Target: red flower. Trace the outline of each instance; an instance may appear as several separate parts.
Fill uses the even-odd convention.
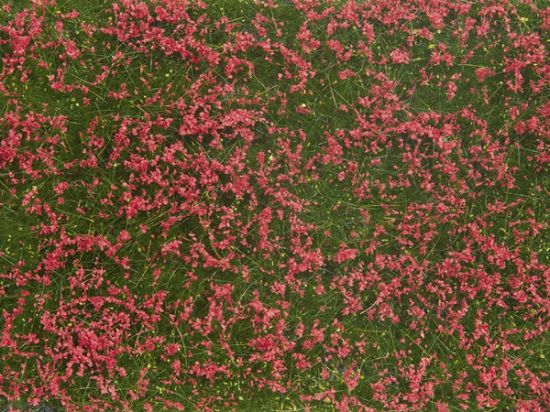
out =
[[[410,59],[409,54],[406,50],[400,49],[396,49],[391,52],[390,56],[394,64],[405,64],[409,63]]]
[[[477,79],[479,82],[483,82],[487,78],[495,75],[495,71],[490,68],[485,67],[481,67],[476,69],[475,72]]]

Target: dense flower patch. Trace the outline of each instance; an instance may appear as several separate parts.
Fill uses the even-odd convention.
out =
[[[548,58],[550,8],[541,0],[457,0],[364,1],[354,0],[5,0],[0,10],[0,313],[0,409],[46,406],[55,410],[213,410],[455,411],[459,410],[540,411],[550,410],[550,274],[548,241],[550,112]]]

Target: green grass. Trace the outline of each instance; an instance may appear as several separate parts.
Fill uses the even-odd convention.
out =
[[[467,243],[468,233],[449,238],[446,224],[436,222],[436,236],[426,243],[428,254],[417,245],[399,245],[397,228],[409,205],[420,205],[435,200],[421,188],[422,176],[412,174],[410,188],[388,188],[386,194],[376,193],[369,199],[358,199],[353,192],[349,175],[341,182],[335,177],[354,161],[371,187],[377,180],[388,182],[407,172],[398,141],[412,149],[415,144],[407,135],[390,134],[393,144],[365,153],[363,146],[344,148],[344,164],[317,164],[316,171],[306,170],[304,164],[327,146],[325,134],[357,128],[356,114],[339,110],[341,103],[349,107],[382,83],[367,74],[341,81],[337,74],[345,68],[382,71],[396,86],[394,92],[403,104],[392,112],[395,119],[412,119],[424,112],[451,114],[471,106],[487,124],[487,132],[495,134],[512,123],[502,103],[508,97],[511,105],[526,102],[535,109],[546,99],[529,91],[512,95],[504,86],[505,74],[499,73],[488,81],[489,103],[485,103],[477,90],[475,68],[500,65],[506,46],[497,35],[482,42],[494,47],[479,50],[466,64],[458,63],[464,52],[457,39],[446,29],[431,41],[421,40],[410,49],[412,64],[379,66],[356,54],[347,63],[335,64],[334,53],[324,46],[306,57],[316,75],[307,81],[308,93],[286,93],[288,111],[281,115],[274,114],[281,101],[276,92],[287,90],[296,80],[277,80],[285,59],[276,51],[270,64],[261,50],[253,49],[240,53],[254,64],[255,72],[249,77],[241,71],[234,85],[248,87],[247,94],[269,102],[265,120],[291,133],[302,131],[309,137],[304,144],[297,137],[289,139],[291,153],[301,145],[302,157],[297,167],[306,180],[280,183],[289,193],[311,202],[298,215],[302,222],[316,227],[308,233],[314,246],[330,257],[342,243],[359,248],[373,239],[374,223],[387,229],[376,252],[397,257],[409,255],[418,261],[439,262]],[[245,263],[251,271],[251,283],[234,280],[234,272],[197,268],[202,280],[183,293],[179,281],[191,269],[172,256],[161,260],[162,274],[154,285],[152,263],[165,241],[188,236],[189,232],[202,233],[199,238],[212,251],[216,251],[195,215],[181,220],[164,233],[160,222],[174,213],[168,205],[158,206],[153,213],[140,212],[135,219],[114,218],[120,205],[104,206],[101,201],[110,193],[120,197],[127,190],[118,184],[133,177],[126,168],[109,167],[113,136],[124,118],[141,119],[144,114],[168,116],[172,114],[160,104],[145,101],[170,83],[173,95],[190,101],[186,93],[207,67],[187,65],[177,56],[165,56],[158,50],[146,55],[101,33],[88,39],[79,26],[82,22],[107,24],[110,1],[57,0],[57,6],[46,9],[44,38],[55,36],[53,26],[59,14],[78,9],[80,17],[65,23],[63,35],[84,46],[83,57],[89,67],[68,61],[65,82],[90,86],[87,97],[78,90],[68,93],[52,91],[46,76],[57,73],[59,47],[36,52],[51,66],[46,70],[29,61],[30,81],[22,83],[15,74],[3,81],[18,97],[22,114],[34,111],[68,116],[68,131],[36,130],[36,134],[59,134],[65,145],[54,157],[56,167],[62,170],[64,163],[80,156],[89,136],[84,132],[95,117],[100,121],[94,133],[105,140],[105,148],[98,155],[98,168],[80,167],[61,176],[74,184],[64,193],[65,203],[54,208],[63,215],[62,225],[69,236],[88,233],[114,240],[121,229],[128,230],[134,239],[119,252],[132,260],[131,281],[124,280],[124,270],[100,251],[76,253],[69,258],[69,267],[92,267],[98,258],[114,286],[126,285],[131,292],[145,297],[163,289],[173,296],[197,296],[193,317],[202,317],[209,311],[206,296],[210,283],[232,283],[243,305],[252,300],[249,290],[259,291],[265,305],[280,307],[279,299],[270,289],[273,276],[285,276],[277,265],[290,257],[292,241],[288,218],[274,219],[270,228],[284,246],[267,261],[260,252],[248,252]],[[416,346],[411,332],[386,320],[366,321],[363,315],[341,316],[345,303],[341,293],[329,287],[353,267],[328,262],[319,273],[300,274],[305,296],[290,303],[304,309],[288,317],[289,330],[301,321],[309,327],[315,318],[329,325],[338,318],[344,327],[343,337],[378,343],[361,363],[361,379],[354,395],[366,405],[373,405],[371,384],[378,380],[377,372],[385,367],[398,376],[392,353],[400,348],[400,338],[411,351],[408,360],[415,365],[429,353],[450,360],[446,365],[455,374],[464,371],[474,374],[466,359],[469,350],[458,349],[458,336],[435,333]],[[460,225],[472,224],[494,198],[509,203],[519,199],[526,201],[508,214],[494,215],[485,231],[512,248],[516,243],[508,228],[510,220],[524,218],[528,207],[537,221],[548,221],[548,173],[536,169],[526,158],[538,152],[533,138],[511,136],[519,147],[507,146],[508,167],[517,167],[517,188],[510,190],[488,184],[496,179],[495,171],[477,167],[488,183],[480,189],[470,186],[469,192],[484,191],[479,200],[468,199],[468,213],[460,215]],[[20,208],[21,199],[33,185],[39,188],[42,201],[55,205],[53,186],[62,180],[47,174],[31,180],[16,169],[15,175],[24,179],[11,197],[8,174],[0,170],[0,273],[9,270],[20,260],[26,262],[22,269],[34,267],[53,244],[39,251],[39,240],[29,228],[41,222],[39,217],[25,215]],[[154,409],[162,406],[155,397],[167,397],[194,410],[191,389],[163,384],[171,368],[159,349],[139,359],[119,359],[128,376],[116,378],[123,399],[135,385],[141,368],[150,368],[146,375],[152,384],[147,396]],[[240,395],[238,411],[303,411],[306,405],[295,396],[248,388],[246,379],[211,383],[198,379],[202,392],[225,398],[231,394]],[[443,42],[458,62],[450,68],[443,63],[429,69],[436,79],[447,80],[454,74],[462,74],[455,100],[448,100],[443,89],[433,84],[418,86],[419,74],[436,44]],[[209,160],[224,164],[244,146],[239,142],[222,142],[224,150],[208,148],[208,137],[202,142],[178,135],[179,119],[166,131],[155,130],[169,137],[159,151],[181,140],[189,153],[205,152]],[[258,9],[252,2],[208,1],[208,14],[213,22],[223,16],[239,25],[239,31],[256,31],[250,23]],[[325,362],[332,373],[329,383],[320,378],[322,360],[306,375],[294,370],[287,372],[312,394],[332,386],[341,394],[347,391],[340,377],[348,360]],[[548,372],[550,353],[547,334],[522,345],[519,333],[514,339],[521,348],[517,353],[534,372]],[[286,1],[268,15],[286,24],[278,42],[297,49],[296,33],[306,17]],[[258,209],[248,210],[249,198],[238,201],[233,195],[221,193],[221,183],[201,194],[201,203],[216,195],[244,217],[274,203],[268,195],[258,196]],[[258,124],[256,139],[249,145],[250,169],[256,167],[256,154],[274,155],[281,146]],[[38,296],[47,291],[52,297],[46,308],[55,311],[66,286],[66,269],[47,288],[34,280],[27,286]],[[371,48],[378,57],[405,45],[405,35],[384,36],[385,27],[379,23],[374,26],[378,36]],[[549,264],[548,231],[521,244],[520,254],[525,260],[535,250],[541,264]],[[92,396],[110,401],[86,376],[76,380],[70,396],[83,407]],[[109,64],[114,50],[106,48],[107,39],[131,61],[116,68],[101,85],[91,86],[102,65]],[[166,318],[157,324],[156,334],[195,346],[204,338],[175,330]],[[465,119],[460,123],[462,147],[449,158],[469,157],[468,150],[483,141],[467,135],[478,127]],[[232,329],[231,345],[243,344],[241,356],[249,356],[253,350],[242,343],[255,336],[251,326],[242,321]],[[468,335],[475,329],[475,305],[484,306],[487,296],[471,298],[471,307],[461,322]],[[17,286],[3,278],[0,307],[15,306]],[[522,319],[527,309],[505,319],[509,327],[533,329],[537,319]],[[518,4],[519,11],[529,18],[519,30],[535,32],[540,24],[537,14]],[[0,24],[5,24],[20,10],[30,6],[28,1],[12,1],[13,12],[0,14]],[[362,38],[358,30],[342,30],[333,37],[347,44]],[[321,313],[312,287],[320,283],[328,290],[323,300],[328,309]],[[17,325],[16,333],[44,333],[35,320]],[[398,316],[407,319],[407,301],[391,297],[392,308]],[[127,83],[132,96],[118,101],[109,97],[108,92],[119,90],[122,83]],[[207,41],[217,51],[229,35],[214,30]],[[444,187],[454,185],[444,173],[434,177],[438,195],[444,196]],[[160,189],[151,183],[133,191],[151,200]],[[228,361],[220,348],[217,354],[195,354],[195,359]],[[449,384],[438,387],[438,399],[455,399]],[[427,137],[419,137],[421,150],[433,154],[437,149]],[[280,174],[292,168],[282,155],[275,155]],[[22,317],[32,318],[37,297],[31,297]],[[365,303],[375,301],[375,290],[357,291]],[[0,96],[0,106],[6,114],[15,109],[14,103]],[[426,373],[444,380],[444,372],[434,363]],[[503,324],[497,306],[484,319]],[[229,81],[221,67],[210,72],[221,83]],[[325,28],[318,24],[312,31],[323,40],[329,40]],[[141,235],[139,225],[144,223],[156,237],[151,239]],[[389,283],[395,274],[389,269],[378,271],[383,280]],[[396,393],[405,393],[408,383],[400,381],[391,389]],[[334,410],[336,406],[320,401],[313,410]],[[503,398],[499,408],[513,408],[514,398]],[[423,273],[426,285],[437,280],[437,273]],[[513,276],[517,269],[511,265],[502,270],[502,277]],[[256,365],[254,373],[260,376],[272,365]],[[301,115],[294,110],[305,104],[313,115]],[[469,268],[488,263],[479,254]],[[366,225],[360,212],[368,210],[372,224]],[[128,151],[139,152],[140,142],[131,142]],[[129,404],[132,410],[143,410],[143,401]],[[29,144],[29,150],[48,146],[38,141]],[[104,294],[109,286],[103,283],[94,293]],[[147,87],[143,85],[141,70],[149,74]],[[525,77],[526,83],[538,76],[530,70]],[[521,116],[527,120],[535,111],[528,108]],[[431,169],[438,160],[434,157],[423,166]],[[473,37],[467,44],[468,50],[480,40]],[[473,399],[465,403],[472,411],[477,407]],[[38,372],[30,364],[26,377]],[[94,188],[85,187],[98,178],[100,183]],[[250,232],[250,244],[257,240],[257,234]],[[409,97],[404,96],[416,84],[416,91]],[[110,218],[101,218],[96,211],[104,211]],[[78,206],[87,209],[84,216],[77,212]],[[381,159],[380,165],[371,166],[372,159]],[[362,115],[372,116],[372,109],[365,109]],[[413,21],[420,26],[428,23],[421,19]],[[195,170],[188,173],[198,178],[200,171]],[[395,215],[383,211],[387,204]],[[90,105],[84,105],[83,97],[90,98]],[[457,305],[465,295],[457,293]],[[128,160],[126,152],[117,162]],[[327,326],[327,335],[337,328]],[[484,346],[480,341],[472,353]],[[9,405],[0,398],[0,407]],[[152,153],[142,153],[150,161]],[[460,410],[456,403],[449,410]],[[24,401],[11,405],[23,407]],[[270,26],[269,37],[276,33]],[[458,280],[453,285],[460,291]]]

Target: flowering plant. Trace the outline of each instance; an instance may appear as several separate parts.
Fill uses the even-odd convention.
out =
[[[0,409],[21,410],[42,406],[66,411],[157,410],[261,410],[417,411],[496,410],[539,411],[550,410],[548,212],[550,121],[548,45],[550,10],[539,1],[483,0],[479,1],[231,0],[5,0],[0,10],[0,271]]]

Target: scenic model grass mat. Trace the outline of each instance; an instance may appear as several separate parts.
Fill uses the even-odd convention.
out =
[[[550,6],[543,0],[1,0],[0,15],[0,411],[244,411],[435,411],[550,411],[550,238],[549,234],[550,188]]]

